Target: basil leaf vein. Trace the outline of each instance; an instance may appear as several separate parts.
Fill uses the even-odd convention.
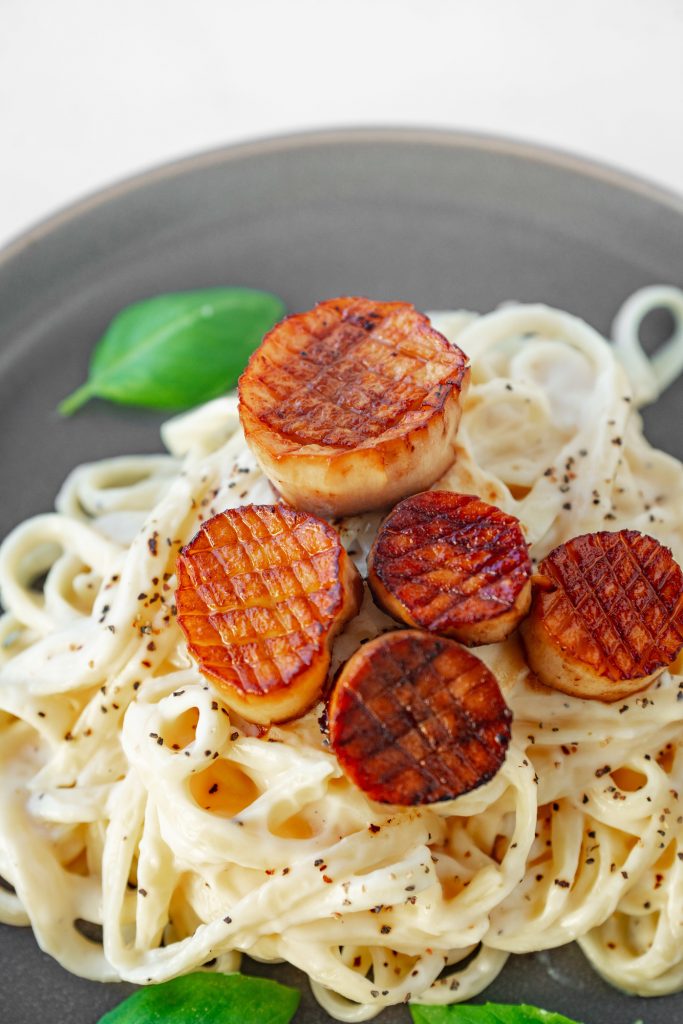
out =
[[[524,1004],[515,1005],[487,1003],[483,1005],[474,1005],[454,1004],[446,1006],[431,1006],[415,1004],[410,1007],[414,1024],[580,1024],[560,1014]]]
[[[249,356],[264,335],[285,313],[283,301],[269,293],[245,288],[210,288],[156,296],[125,308],[114,318],[93,352],[87,381],[59,404],[59,412],[68,416],[93,396],[119,403],[167,410],[188,408],[219,396],[235,386]]]
[[[270,980],[243,975],[198,972],[140,989],[102,1017],[97,1024],[289,1024],[298,1007],[300,996],[298,991]]]

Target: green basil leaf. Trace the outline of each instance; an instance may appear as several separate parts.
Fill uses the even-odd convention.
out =
[[[288,1024],[296,1011],[301,997],[298,991],[270,980],[242,975],[199,972],[140,989],[100,1019],[99,1024]]]
[[[469,1005],[455,1004],[444,1006],[410,1005],[411,1012],[414,1024],[579,1024],[562,1015],[524,1004],[513,1005],[487,1003],[483,1005]]]
[[[210,288],[201,290],[160,295],[129,306],[116,316],[97,345],[91,360],[88,381],[59,404],[59,412],[68,416],[93,396],[119,403],[158,409],[184,409],[219,396],[234,386],[251,353],[267,331],[284,315],[283,301],[269,293],[243,288]]]

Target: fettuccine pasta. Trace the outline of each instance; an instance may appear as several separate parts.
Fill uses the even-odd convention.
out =
[[[32,926],[40,946],[77,975],[104,981],[156,982],[196,969],[237,970],[242,952],[266,960],[286,959],[306,972],[323,1007],[338,1020],[362,1021],[397,1002],[447,1003],[475,996],[499,973],[509,955],[577,941],[599,974],[620,988],[648,996],[683,988],[683,664],[676,664],[649,689],[621,703],[586,702],[543,688],[530,678],[517,638],[479,649],[514,712],[513,737],[504,766],[490,782],[455,801],[411,809],[373,804],[346,779],[327,743],[319,706],[300,719],[263,733],[232,715],[190,658],[174,616],[175,557],[204,519],[227,507],[277,500],[243,441],[234,396],[229,395],[168,422],[162,430],[169,455],[115,458],[75,469],[62,487],[54,512],[17,526],[0,549],[0,586],[5,613],[0,625],[0,890],[0,920]],[[629,376],[612,349],[591,327],[567,314],[541,306],[513,305],[484,316],[460,312],[432,314],[433,323],[470,356],[472,373],[453,466],[436,486],[480,496],[521,520],[535,563],[558,544],[582,532],[629,527],[657,537],[683,562],[683,466],[645,442]],[[363,642],[397,625],[374,606],[367,589],[363,606],[334,644],[334,669]],[[381,516],[368,513],[337,522],[344,543],[362,573]],[[658,370],[642,375],[643,356],[622,316],[619,350],[640,382],[637,398],[654,396]]]

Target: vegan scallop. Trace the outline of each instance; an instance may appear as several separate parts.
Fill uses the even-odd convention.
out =
[[[387,613],[409,625],[454,638],[467,645],[487,644],[504,640],[528,611],[531,599],[531,562],[519,520],[474,496],[442,491],[428,491],[403,500],[381,524],[369,558],[369,583],[376,600]]]
[[[220,513],[203,524],[195,537],[179,554],[177,564],[178,586],[176,596],[178,621],[201,671],[220,686],[226,703],[247,720],[261,724],[287,720],[302,714],[319,698],[327,678],[332,639],[359,610],[363,584],[334,527],[316,518],[283,505],[247,505]]]
[[[356,297],[342,297],[323,302],[306,312],[287,317],[265,336],[239,381],[239,412],[246,439],[267,477],[291,505],[323,516],[341,516],[388,506],[400,498],[430,486],[449,468],[455,457],[454,439],[460,422],[463,392],[470,378],[466,355],[431,326],[429,319],[406,302],[376,302]]]
[[[623,699],[647,686],[675,659],[683,646],[683,574],[670,551],[653,538],[631,529],[614,532],[599,532],[576,537],[555,548],[538,566],[531,611],[521,628],[529,666],[542,683],[575,696],[608,702]]]
[[[329,706],[329,732],[331,745],[348,778],[375,801],[399,805],[427,804],[455,798],[492,779],[503,763],[510,737],[511,714],[494,676],[481,661],[454,641],[417,630],[401,630],[383,635],[361,647],[344,666],[335,683]]]

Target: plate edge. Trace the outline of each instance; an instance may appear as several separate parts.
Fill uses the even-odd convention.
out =
[[[417,144],[456,149],[467,149],[509,155],[529,162],[558,167],[576,174],[606,183],[658,203],[683,217],[683,195],[617,167],[558,148],[507,136],[441,127],[376,125],[357,127],[333,127],[255,137],[212,148],[167,161],[130,175],[89,193],[39,220],[0,247],[0,269],[26,249],[80,216],[129,192],[190,171],[265,154],[324,145],[328,146],[361,143]]]

